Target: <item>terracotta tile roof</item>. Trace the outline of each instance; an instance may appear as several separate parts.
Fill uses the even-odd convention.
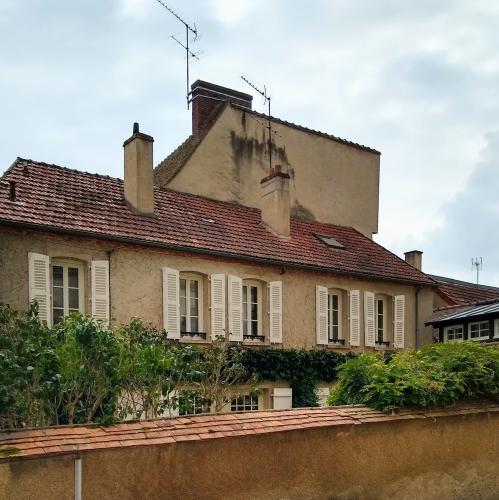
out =
[[[437,417],[499,412],[499,403],[491,401],[465,401],[449,407],[430,409],[405,408],[394,414],[387,414],[362,406],[348,406],[267,411],[169,418],[123,423],[107,427],[96,425],[63,426],[13,431],[0,432],[0,461],[78,453],[101,449],[111,449],[140,446],[157,445],[166,445],[186,441],[199,441],[289,431],[297,431],[310,428],[347,426],[412,419],[433,419]]]
[[[0,223],[34,228],[55,232],[68,232],[110,240],[128,242],[267,263],[274,265],[284,265],[337,273],[363,276],[371,278],[434,285],[432,279],[357,231],[351,228],[291,218],[291,238],[287,240],[280,239],[269,232],[261,222],[260,210],[225,202],[210,200],[197,196],[169,190],[155,189],[155,214],[151,217],[135,214],[123,200],[123,180],[87,173],[19,158],[0,180]],[[317,233],[332,237],[343,245],[345,249],[332,249],[315,237]],[[9,181],[16,181],[17,202],[9,201]]]
[[[476,284],[439,276],[434,275],[430,275],[439,285],[437,291],[441,297],[449,303],[449,305],[460,305],[471,304],[484,301],[499,299],[499,288],[490,286]]]

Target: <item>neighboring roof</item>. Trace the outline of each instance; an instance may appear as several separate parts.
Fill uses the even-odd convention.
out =
[[[499,299],[499,288],[490,286],[476,284],[445,277],[433,275],[428,275],[439,284],[437,291],[441,297],[451,305],[461,305],[496,299]]]
[[[445,307],[437,310],[432,317],[431,321],[430,321],[425,324],[434,324],[454,322],[458,320],[469,319],[483,317],[499,317],[499,298],[491,301],[486,301],[465,305]]]
[[[231,203],[211,200],[190,194],[155,188],[155,216],[144,216],[134,213],[124,201],[122,180],[19,158],[4,175],[0,184],[0,223],[54,232],[78,234],[109,240],[127,242],[241,259],[275,265],[290,266],[377,279],[435,285],[432,279],[353,228],[291,218],[291,239],[281,239],[271,233],[262,223],[260,210]],[[333,250],[316,237],[316,233],[332,237],[346,248]],[[17,202],[9,201],[9,181],[16,181]]]
[[[120,449],[131,447],[161,445],[170,445],[186,441],[205,441],[280,432],[299,431],[307,429],[373,424],[411,419],[423,419],[433,421],[437,418],[470,414],[499,413],[499,404],[493,401],[461,401],[452,406],[434,409],[404,408],[394,414],[385,413],[362,406],[348,406],[265,411],[214,415],[210,414],[122,423],[110,426],[88,425],[61,426],[2,432],[0,434],[0,462],[29,458],[44,457],[78,453],[85,453],[102,449]]]

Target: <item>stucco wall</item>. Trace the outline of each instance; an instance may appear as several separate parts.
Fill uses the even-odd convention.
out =
[[[292,213],[325,222],[354,227],[369,237],[378,230],[379,172],[380,158],[378,154],[363,150],[279,123],[275,123],[273,163],[282,165],[291,174],[290,189]],[[249,206],[260,207],[260,180],[268,174],[267,140],[262,120],[256,121],[251,115],[228,105],[212,128],[182,169],[168,185],[171,189],[198,194],[225,201],[233,201]]]
[[[496,499],[499,488],[499,413],[483,413],[387,421],[372,421],[358,425],[344,425],[181,442],[162,445],[134,446],[112,450],[94,450],[82,453],[83,499],[220,499],[372,499],[389,498],[409,500]],[[72,473],[74,454],[66,457],[11,461],[0,465],[0,497],[4,499],[74,499],[74,481]]]
[[[208,304],[208,277],[213,273],[233,274],[245,279],[260,280],[264,285],[273,280],[281,280],[283,284],[283,348],[319,348],[316,343],[316,284],[346,291],[354,289],[361,290],[361,311],[363,311],[363,290],[390,296],[405,294],[405,347],[415,348],[415,334],[416,286],[378,281],[368,281],[342,276],[296,269],[259,265],[231,260],[100,241],[83,238],[57,236],[26,231],[10,231],[2,230],[0,252],[0,302],[8,303],[16,309],[26,309],[28,305],[28,252],[37,252],[49,255],[52,259],[58,257],[77,259],[86,264],[85,289],[85,313],[90,314],[90,277],[88,266],[92,260],[110,259],[110,296],[112,325],[127,323],[134,316],[139,316],[146,322],[162,328],[162,267],[171,267],[181,271],[198,273],[205,277],[204,312],[204,330],[209,333],[211,319]],[[421,337],[425,342],[431,341],[431,328],[424,327],[424,323],[432,314],[433,290],[424,288],[420,292],[419,310]],[[343,311],[344,334],[348,336],[347,300],[345,300]],[[268,307],[264,300],[263,309],[264,335],[268,330]],[[393,326],[388,324],[389,339],[393,338]],[[361,347],[364,343],[362,320],[361,325]],[[365,348],[352,348],[357,351]]]

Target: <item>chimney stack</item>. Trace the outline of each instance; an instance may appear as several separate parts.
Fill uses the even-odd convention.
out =
[[[419,270],[422,271],[422,258],[423,252],[418,250],[415,250],[411,251],[405,252],[405,260],[406,262],[414,267]]]
[[[261,180],[261,208],[262,220],[272,233],[282,238],[290,238],[290,203],[289,182],[290,178],[289,174],[282,172],[281,165],[277,165],[271,169],[268,176]]]
[[[200,80],[198,80],[191,85],[192,124],[192,134],[197,135],[205,129],[213,117],[214,110],[222,103],[229,101],[246,109],[251,110],[253,97],[248,94],[224,87]]]
[[[135,212],[144,215],[152,215],[154,211],[153,167],[153,143],[154,139],[150,136],[139,132],[139,123],[134,123],[132,136],[124,142],[124,197],[127,202]]]

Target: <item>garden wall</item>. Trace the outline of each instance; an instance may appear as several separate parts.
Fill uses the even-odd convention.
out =
[[[327,498],[358,499],[392,498],[401,499],[494,499],[499,491],[499,404],[494,402],[463,402],[456,406],[433,411],[403,410],[393,417],[361,406],[306,409],[187,417],[122,424],[109,427],[83,426],[51,428],[0,434],[0,499],[75,499],[75,459],[82,458],[82,499],[164,498],[301,499]]]

